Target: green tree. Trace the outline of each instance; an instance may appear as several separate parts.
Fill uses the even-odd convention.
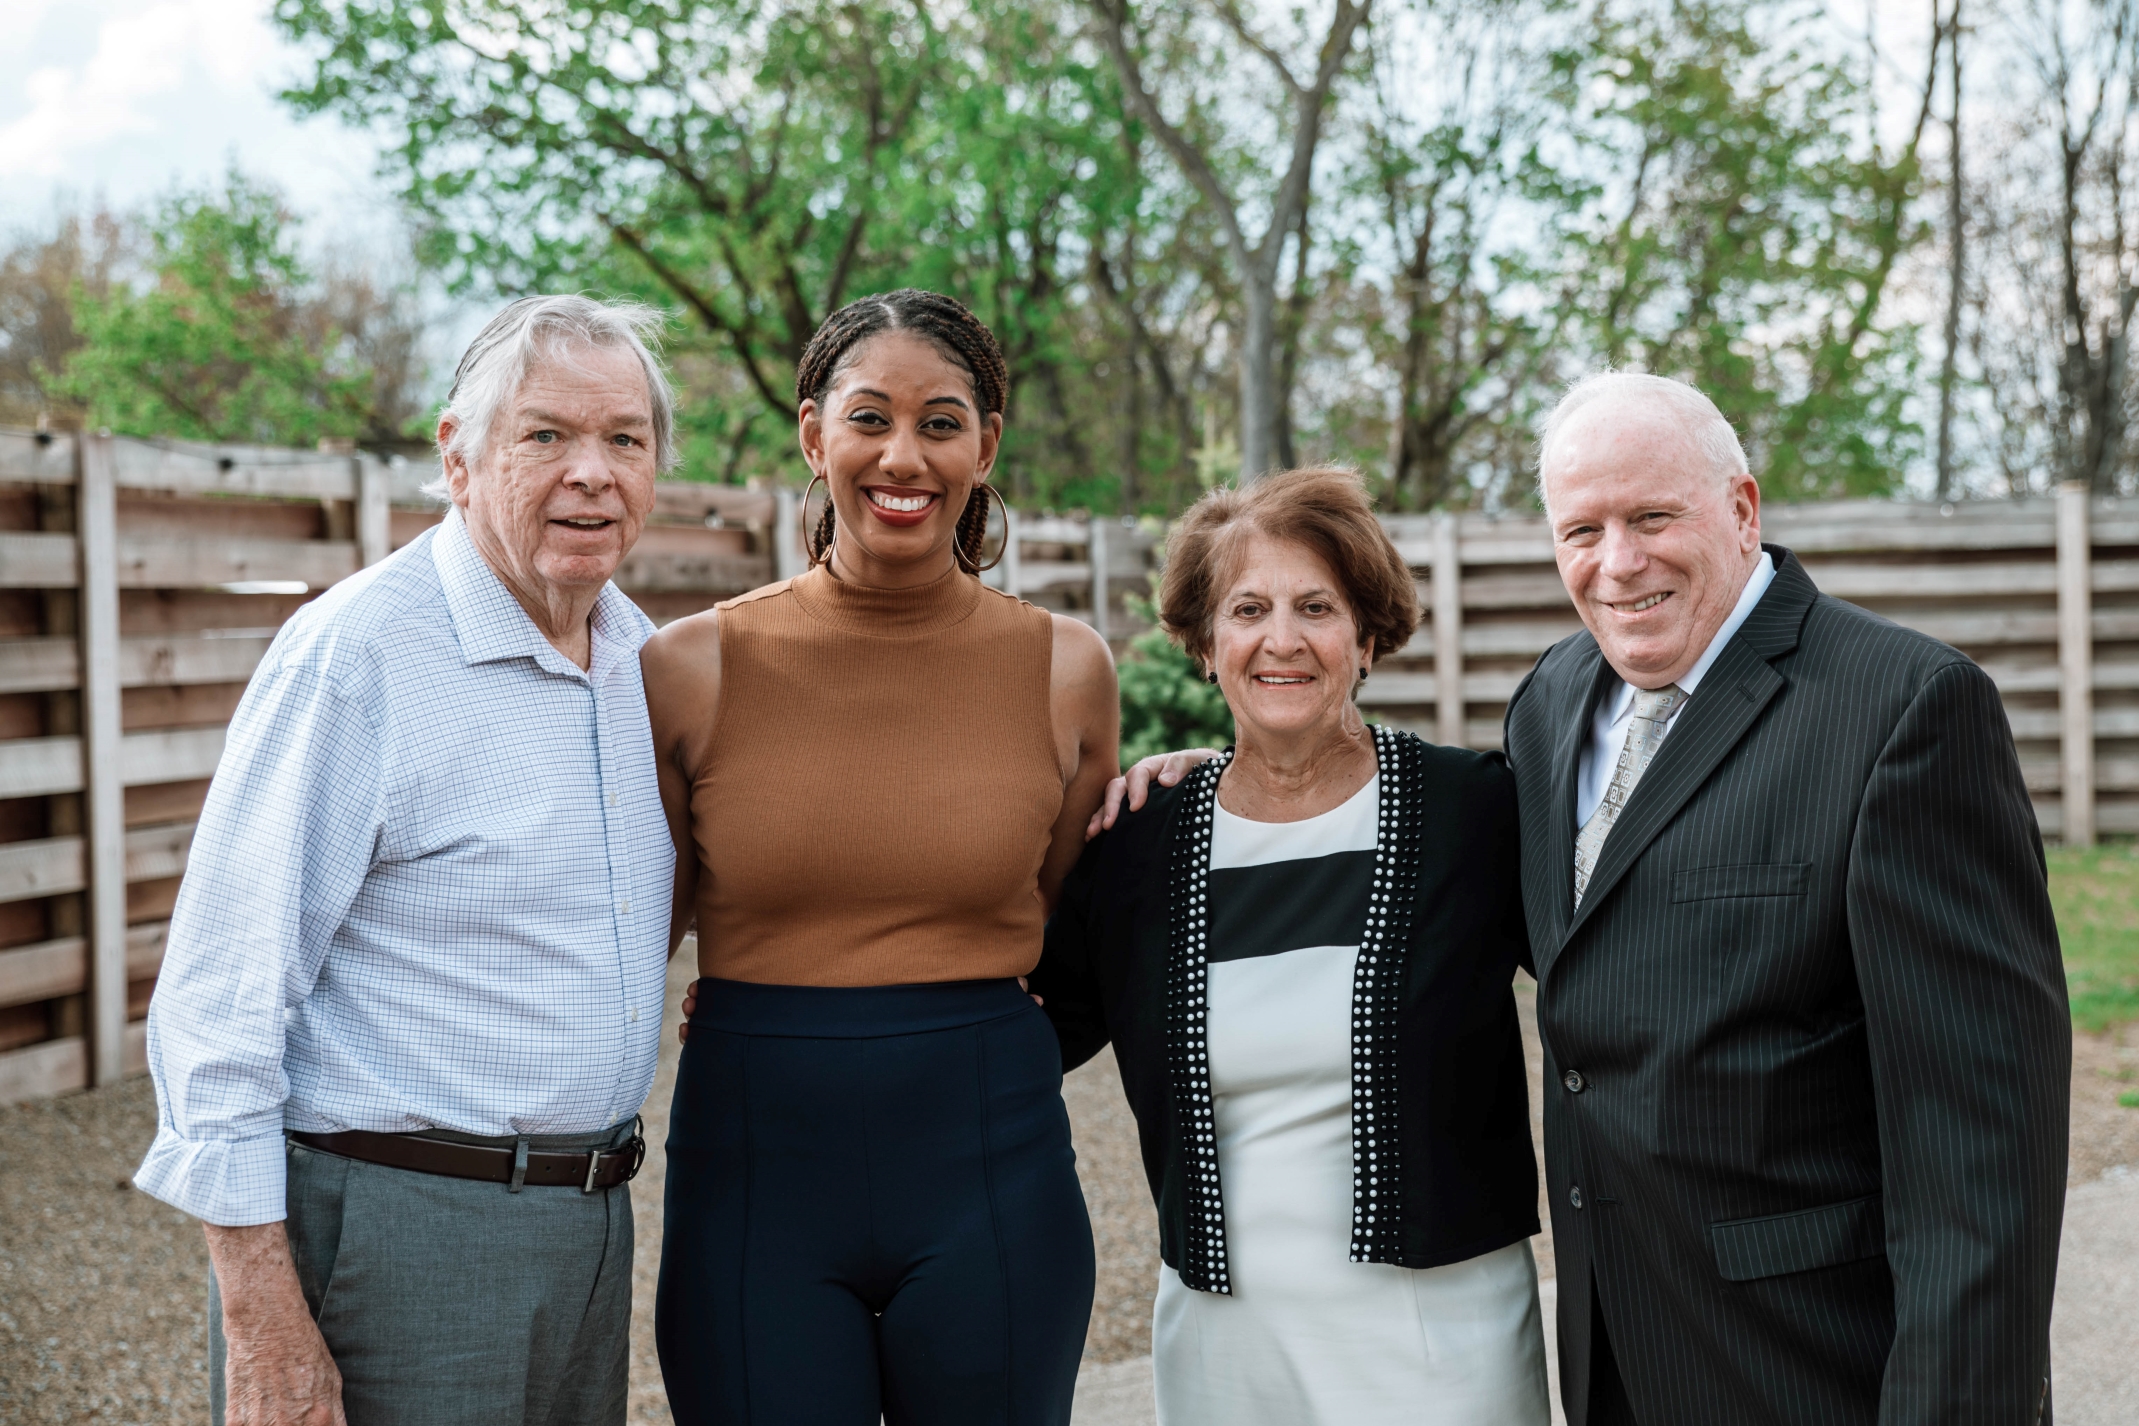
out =
[[[27,228],[16,233],[0,257],[0,424],[27,426],[47,417],[68,426],[79,424],[83,412],[59,387],[66,360],[82,343],[74,308],[79,292],[102,298],[127,265],[130,236],[127,224],[110,211],[100,210],[87,215],[57,212],[49,228]]]
[[[1234,741],[1234,721],[1220,689],[1206,682],[1199,667],[1161,629],[1153,628],[1131,640],[1129,656],[1118,667],[1122,718],[1120,751],[1124,767],[1150,754],[1197,746],[1227,746]],[[1147,620],[1155,619],[1151,605],[1132,597],[1132,608]]]
[[[1878,141],[1870,80],[1832,53],[1816,7],[1741,0],[1653,0],[1630,13],[1606,6],[1554,62],[1570,151],[1548,169],[1543,147],[1532,170],[1535,187],[1577,216],[1560,243],[1571,316],[1603,360],[1692,379],[1738,425],[1769,495],[1785,498],[1881,493],[1896,488],[1920,436],[1905,409],[1917,372],[1916,330],[1893,320],[1884,303],[1898,260],[1928,232],[1913,206],[1920,187],[1917,150],[1929,111],[1929,75],[1913,128],[1891,153]]]
[[[1376,101],[1362,108],[1362,134],[1347,187],[1365,213],[1378,212],[1390,274],[1387,317],[1370,330],[1377,355],[1393,373],[1395,427],[1387,492],[1391,505],[1405,509],[1459,508],[1504,486],[1521,468],[1531,438],[1526,420],[1550,388],[1554,361],[1564,359],[1563,317],[1537,280],[1540,261],[1567,213],[1533,201],[1526,178],[1552,114],[1530,77],[1538,57],[1525,37],[1551,9],[1551,0],[1488,0],[1484,4],[1428,10],[1410,27],[1387,26],[1373,37]]]
[[[314,280],[295,248],[296,224],[274,193],[233,173],[219,190],[176,196],[150,219],[146,281],[138,287],[121,282],[75,289],[73,308],[81,343],[68,356],[56,389],[81,404],[90,423],[136,434],[275,444],[311,444],[322,437],[349,438],[364,432],[372,412],[373,374],[345,356],[337,333],[311,322],[306,299]]]
[[[1286,369],[1285,349],[1298,339],[1304,316],[1280,309],[1279,278],[1288,246],[1295,253],[1294,292],[1300,292],[1307,277],[1310,197],[1318,147],[1372,0],[1336,0],[1326,26],[1311,24],[1304,7],[1282,12],[1270,29],[1231,0],[1219,0],[1207,9],[1183,5],[1136,8],[1131,0],[1091,0],[1097,35],[1119,71],[1124,104],[1163,148],[1214,217],[1232,269],[1240,329],[1236,341],[1240,479],[1251,482],[1294,454],[1287,408],[1294,373]],[[1242,86],[1240,69],[1249,64],[1267,76],[1268,111],[1254,114],[1254,83]],[[1266,144],[1241,143],[1242,129],[1270,129]]]
[[[830,311],[864,293],[920,284],[957,294],[998,330],[1011,363],[1013,410],[1005,462],[1015,494],[1027,499],[1089,474],[1095,462],[1076,409],[1065,311],[1089,228],[1124,202],[1116,190],[1129,181],[1110,73],[1083,57],[1059,5],[886,3],[864,0],[473,0],[450,6],[411,7],[396,0],[277,0],[277,20],[316,56],[312,75],[287,96],[300,109],[383,129],[404,196],[432,227],[427,255],[462,285],[514,290],[592,283],[665,301],[689,316],[678,360],[713,347],[739,378],[685,412],[686,439],[698,441],[700,474],[744,475],[762,457],[792,470],[792,370],[811,333]],[[1035,466],[1051,471],[1042,492],[1029,476]]]

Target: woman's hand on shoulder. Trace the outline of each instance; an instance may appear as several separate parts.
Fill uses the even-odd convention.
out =
[[[1093,813],[1086,831],[1087,841],[1114,826],[1122,810],[1137,811],[1143,807],[1154,782],[1163,787],[1174,787],[1196,766],[1219,755],[1216,749],[1198,748],[1148,756],[1108,783],[1102,806]]]

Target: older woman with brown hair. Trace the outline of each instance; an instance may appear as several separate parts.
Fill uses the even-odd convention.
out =
[[[1170,542],[1159,611],[1168,631],[1226,694],[1239,741],[1093,840],[1066,884],[1033,979],[1072,1068],[1113,1042],[1160,1220],[1163,1261],[1152,1333],[1160,1421],[1167,1426],[1462,1423],[1466,1426],[1541,1426],[1548,1418],[1536,1274],[1527,1239],[1539,1230],[1524,1060],[1510,981],[1525,953],[1513,780],[1500,756],[1438,746],[1363,720],[1353,699],[1376,660],[1403,647],[1417,624],[1416,588],[1353,472],[1310,468],[1208,495],[1181,520]]]

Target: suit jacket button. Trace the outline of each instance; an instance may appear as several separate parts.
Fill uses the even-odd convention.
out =
[[[1583,1198],[1582,1191],[1578,1184],[1570,1188],[1568,1197],[1572,1208],[1579,1211],[1583,1208]]]
[[[1587,1087],[1587,1079],[1579,1069],[1569,1069],[1562,1075],[1562,1083],[1567,1092],[1574,1094],[1581,1094]]]

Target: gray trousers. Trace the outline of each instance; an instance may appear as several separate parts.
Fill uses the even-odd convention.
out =
[[[634,1222],[628,1186],[585,1194],[570,1186],[522,1187],[449,1178],[363,1163],[289,1144],[287,1226],[301,1287],[342,1377],[344,1406],[349,1426],[622,1426],[626,1413]],[[211,1422],[225,1420],[225,1358],[219,1292],[211,1269],[208,1302]],[[625,1142],[632,1131],[630,1124],[598,1135],[530,1136],[534,1151],[574,1150]],[[441,1133],[438,1137],[487,1144],[512,1142]]]

